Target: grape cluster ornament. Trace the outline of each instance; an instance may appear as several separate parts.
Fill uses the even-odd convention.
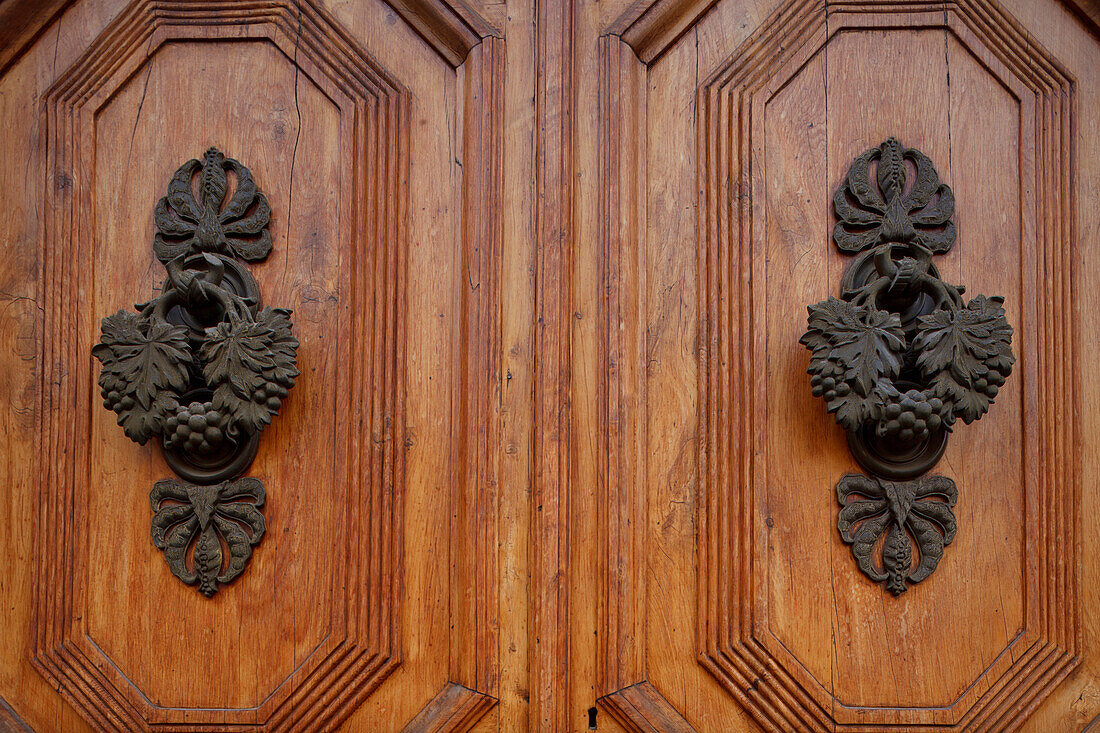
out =
[[[955,241],[954,198],[950,188],[941,182],[930,160],[918,150],[904,148],[893,137],[855,159],[833,202],[838,221],[832,236],[839,250],[857,255],[845,275],[840,298],[832,297],[808,307],[808,329],[799,341],[810,351],[811,390],[847,432],[850,451],[871,477],[849,474],[836,486],[842,508],[838,526],[863,572],[897,595],[931,574],[955,533],[954,507],[958,491],[949,477],[925,476],[943,455],[950,432],[960,419],[966,425],[985,415],[1013,369],[1012,329],[1006,318],[1002,298],[979,296],[964,302],[964,288],[942,281],[931,257],[949,251]]]
[[[256,455],[260,434],[279,411],[299,373],[296,367],[297,342],[292,333],[291,310],[262,306],[259,287],[243,262],[264,260],[271,250],[269,205],[246,167],[211,147],[200,160],[192,159],[178,169],[154,212],[157,229],[153,249],[169,275],[160,294],[152,300],[103,319],[101,340],[91,352],[102,364],[99,382],[105,407],[114,411],[127,436],[143,446],[152,438],[160,443],[167,463],[183,480],[158,481],[151,494],[153,544],[163,551],[174,575],[209,596],[242,572],[266,528],[261,510],[266,496],[260,480],[241,477]]]

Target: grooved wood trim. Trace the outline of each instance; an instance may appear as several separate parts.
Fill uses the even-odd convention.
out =
[[[419,714],[402,729],[402,733],[463,733],[471,729],[497,702],[495,698],[475,691],[457,684],[448,683],[425,707]]]
[[[501,251],[503,232],[502,180],[504,40],[489,37],[471,51],[464,66],[463,133],[463,194],[460,361],[462,370],[458,421],[465,439],[461,461],[462,479],[455,482],[452,502],[451,597],[452,620],[451,681],[490,695],[498,695],[499,577],[499,485],[496,459],[500,455],[501,357]]]
[[[49,25],[65,11],[75,0],[3,0],[0,4],[0,76],[27,50]]]
[[[0,733],[34,733],[33,731],[4,699],[0,697]]]
[[[599,222],[603,286],[600,317],[602,363],[607,364],[600,406],[600,461],[597,513],[600,573],[598,693],[605,694],[645,679],[646,517],[646,399],[644,323],[645,319],[645,127],[645,69],[625,42],[611,35],[599,39],[600,181]]]
[[[388,4],[454,67],[461,65],[470,50],[484,38],[491,36],[500,37],[500,31],[462,0],[389,0]],[[30,46],[48,26],[73,4],[76,0],[3,0],[0,4],[0,74],[4,73]]]
[[[569,500],[571,469],[571,360],[573,205],[573,4],[572,0],[536,0],[536,136],[535,291],[533,468],[531,516],[532,540],[530,572],[532,614],[529,625],[530,723],[531,730],[567,730],[569,709],[564,675],[569,668]]]
[[[598,699],[599,705],[630,733],[695,733],[695,730],[648,681],[642,681]]]
[[[1064,4],[1075,14],[1094,36],[1100,37],[1100,3],[1095,0],[1063,0]]]
[[[408,93],[372,60],[323,8],[310,0],[239,3],[227,0],[190,2],[147,0],[130,4],[45,95],[43,132],[47,175],[42,224],[45,239],[39,274],[39,300],[44,310],[39,335],[41,377],[36,570],[34,665],[93,726],[114,730],[294,730],[304,724],[335,727],[400,663],[400,615],[403,459],[392,436],[404,436],[403,270],[408,176]],[[341,232],[349,260],[341,287],[351,299],[347,316],[341,316],[341,330],[367,336],[351,339],[352,357],[345,366],[348,388],[336,405],[336,414],[363,424],[370,439],[348,439],[345,456],[338,458],[338,484],[348,487],[342,501],[345,549],[333,557],[331,634],[255,710],[173,709],[154,704],[101,652],[84,628],[87,517],[82,497],[89,459],[88,436],[95,376],[88,355],[94,334],[88,327],[101,315],[87,312],[87,300],[71,294],[91,291],[94,273],[88,243],[94,233],[95,117],[122,85],[165,43],[177,39],[270,41],[318,85],[339,110],[351,158],[341,182],[349,191]],[[359,507],[372,507],[369,518]]]
[[[620,36],[644,63],[649,64],[653,62],[704,15],[719,0],[637,0],[625,13],[604,30],[605,34]]]
[[[602,30],[604,34],[621,36],[644,63],[649,64],[658,58],[708,11],[716,4],[718,0],[636,0],[625,12]],[[1094,0],[1061,0],[1070,9],[1094,35],[1100,35],[1100,5]]]
[[[875,729],[1001,731],[1016,729],[1043,698],[1079,661],[1080,458],[1076,453],[1078,420],[1058,406],[1077,405],[1078,361],[1075,336],[1074,273],[1078,245],[1075,188],[1075,87],[1063,68],[992,0],[888,3],[852,0],[825,4],[824,0],[791,0],[783,4],[698,90],[697,107],[700,170],[699,271],[701,359],[699,377],[700,430],[699,603],[698,645],[702,664],[769,730],[860,731]],[[761,525],[751,487],[756,454],[764,450],[755,417],[762,402],[759,357],[764,327],[756,321],[761,297],[765,166],[763,131],[764,102],[836,34],[860,28],[946,28],[1020,103],[1021,146],[1034,151],[1033,162],[1023,153],[1021,175],[1032,198],[1023,200],[1023,254],[1029,264],[1020,330],[1035,348],[1020,371],[1038,415],[1024,435],[1024,448],[1038,459],[1027,469],[1026,548],[1025,628],[958,699],[935,707],[857,707],[844,704],[801,666],[767,629],[767,596],[759,558]]]
[[[461,65],[469,53],[483,38],[500,35],[499,31],[460,0],[386,0],[389,5],[454,67]]]

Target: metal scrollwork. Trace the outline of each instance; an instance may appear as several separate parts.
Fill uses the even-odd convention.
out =
[[[154,212],[157,230],[152,249],[168,271],[159,297],[103,319],[101,340],[91,352],[103,364],[99,380],[105,407],[114,411],[127,436],[142,445],[158,437],[169,467],[189,483],[160,481],[150,494],[155,514],[152,529],[154,544],[164,551],[174,574],[209,596],[217,590],[216,580],[224,583],[239,575],[264,531],[262,484],[255,478],[235,480],[246,471],[256,454],[260,433],[278,412],[298,376],[290,309],[262,307],[258,284],[240,260],[261,261],[271,250],[269,205],[246,167],[211,147],[201,161],[192,159],[178,169]],[[185,570],[182,558],[198,532],[192,560],[197,570]],[[248,540],[241,545],[245,533],[230,520],[242,521],[249,529]],[[165,499],[180,501],[181,505],[160,507]],[[169,529],[170,519],[179,516],[182,523]],[[244,495],[252,498],[246,506],[238,501]],[[230,197],[230,173],[236,186]]]
[[[809,370],[813,395],[824,398],[827,410],[848,433],[849,448],[857,461],[874,479],[848,475],[836,486],[842,507],[839,528],[864,572],[896,594],[906,591],[905,578],[914,583],[930,575],[955,531],[953,481],[941,476],[918,478],[934,467],[946,448],[948,436],[958,419],[967,425],[985,415],[1010,373],[1015,360],[1011,348],[1012,329],[1005,316],[1002,297],[977,296],[965,303],[962,288],[942,281],[931,257],[949,251],[955,241],[954,198],[926,156],[892,138],[855,159],[833,202],[838,221],[832,237],[840,250],[858,255],[844,276],[841,298],[831,297],[809,307],[808,328],[800,341],[811,353]],[[853,518],[881,504],[880,519],[867,519],[856,535],[851,535]],[[886,532],[881,570],[875,568],[870,554],[877,538]],[[944,499],[933,503],[920,500],[924,493]],[[846,504],[853,493],[870,499]],[[930,528],[935,527],[942,539],[933,541]]]
[[[211,485],[196,485],[169,479],[157,482],[149,495],[154,515],[152,522],[152,536],[154,545],[163,551],[172,573],[186,584],[198,584],[198,590],[209,598],[217,591],[218,583],[227,583],[241,574],[251,556],[252,548],[260,542],[266,527],[261,511],[266,496],[261,482],[253,477]]]
[[[842,506],[837,525],[843,540],[852,546],[852,552],[861,570],[875,581],[886,582],[887,589],[896,595],[906,591],[908,582],[916,583],[928,577],[935,569],[943,555],[945,546],[953,541],[956,530],[956,520],[952,510],[957,498],[957,488],[951,479],[941,476],[924,477],[913,481],[891,482],[858,474],[848,474],[841,479],[836,488],[838,500]],[[878,540],[883,537],[881,571],[877,566],[873,553]],[[920,559],[916,564],[912,563],[915,555]]]

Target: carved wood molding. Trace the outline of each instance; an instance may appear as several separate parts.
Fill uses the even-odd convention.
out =
[[[461,377],[458,422],[465,441],[460,469],[462,478],[453,485],[451,521],[451,680],[489,700],[477,709],[483,713],[492,707],[499,692],[498,639],[500,623],[499,592],[499,517],[500,493],[497,459],[500,455],[501,355],[501,250],[503,234],[503,109],[505,48],[502,39],[489,37],[472,50],[465,63],[462,254]]]
[[[719,0],[635,0],[624,13],[602,29],[603,34],[621,36],[647,66],[655,61],[716,4]],[[1100,36],[1100,6],[1093,0],[1061,0],[1094,35]]]
[[[700,189],[699,271],[701,363],[700,374],[699,646],[702,663],[765,727],[777,730],[863,731],[872,726],[893,726],[910,730],[1009,730],[1018,726],[1050,690],[1076,666],[1081,643],[1078,598],[1079,460],[1075,453],[1077,422],[1057,417],[1056,405],[1075,404],[1077,369],[1073,285],[1077,243],[1074,180],[1075,90],[1069,75],[1010,17],[990,0],[896,3],[853,1],[826,5],[823,0],[792,0],[785,3],[701,85],[698,94]],[[947,30],[1020,102],[1021,140],[1034,149],[1034,162],[1024,162],[1021,177],[1033,198],[1025,203],[1021,240],[1037,271],[1023,288],[1032,297],[1024,305],[1024,341],[1042,345],[1021,376],[1030,391],[1027,398],[1042,414],[1023,435],[1027,452],[1039,458],[1026,474],[1026,562],[1037,571],[1026,575],[1025,628],[957,699],[934,707],[874,707],[846,704],[807,671],[768,628],[768,600],[759,557],[766,549],[753,478],[763,446],[756,415],[763,400],[759,359],[764,274],[761,252],[765,214],[763,123],[765,103],[837,34],[859,29],[911,28]]]
[[[92,724],[107,729],[138,730],[186,725],[187,730],[292,729],[302,724],[336,725],[399,664],[402,450],[395,448],[404,432],[402,293],[408,168],[408,93],[385,71],[315,2],[256,2],[245,8],[230,0],[186,3],[151,0],[132,3],[55,83],[45,97],[46,197],[42,225],[45,236],[38,293],[44,312],[40,337],[41,436],[34,665]],[[336,404],[336,414],[368,425],[376,440],[351,442],[339,465],[346,473],[334,498],[343,509],[344,549],[333,558],[331,632],[256,709],[175,709],[154,704],[92,640],[83,625],[88,558],[84,538],[89,529],[83,497],[90,456],[88,444],[92,370],[87,356],[90,348],[88,301],[73,299],[72,292],[91,292],[94,269],[89,242],[94,239],[95,115],[110,102],[114,92],[169,41],[180,39],[271,42],[307,75],[343,113],[341,132],[354,152],[339,184],[351,191],[353,180],[369,182],[341,215],[347,251],[354,253],[342,274],[351,305],[340,326],[353,351],[343,378],[349,386]],[[375,507],[369,522],[356,508]],[[376,340],[351,337],[377,329]]]
[[[388,4],[403,18],[438,52],[453,66],[460,66],[473,48],[485,38],[500,36],[500,32],[461,0],[387,0]]]
[[[644,329],[638,325],[645,322],[645,110],[646,98],[645,69],[622,39],[606,35],[599,40],[601,125],[599,152],[601,189],[599,205],[600,239],[603,286],[599,314],[601,352],[608,371],[600,397],[601,424],[599,454],[602,463],[597,490],[597,531],[600,565],[598,694],[607,694],[639,683],[646,678],[646,535],[646,363]]]
[[[695,733],[695,729],[688,722],[648,681],[642,681],[598,699],[599,705],[630,733]]]
[[[501,35],[499,30],[462,0],[391,0],[387,3],[453,66],[460,66],[470,50],[484,38]],[[59,18],[77,0],[5,0],[0,6],[0,75],[7,71],[55,20]]]
[[[608,35],[621,36],[641,60],[648,65],[654,61],[701,18],[719,0],[637,0],[627,11],[603,31]]]
[[[402,729],[402,733],[463,733],[469,730],[490,710],[496,705],[497,699],[454,683],[448,683],[422,710],[419,714]]]
[[[498,640],[500,623],[499,594],[499,526],[500,489],[496,459],[500,454],[501,356],[501,250],[503,234],[503,82],[505,51],[503,39],[488,37],[472,49],[463,64],[466,81],[463,92],[463,174],[460,366],[461,378],[456,420],[464,439],[459,479],[451,486],[450,609],[450,680],[403,730],[407,731],[467,731],[496,705],[499,685]]]
[[[530,730],[569,730],[568,686],[562,684],[562,672],[569,669],[569,553],[571,450],[571,347],[573,312],[573,146],[573,0],[537,0],[535,46],[537,52],[535,142],[535,285],[533,465],[531,499],[530,601],[529,644]]]
[[[30,726],[19,716],[6,700],[0,697],[0,733],[34,733]]]
[[[601,272],[599,350],[608,371],[599,398],[600,431],[596,529],[599,552],[599,579],[597,691],[599,708],[606,710],[620,725],[632,732],[674,731],[684,733],[694,730],[647,679],[646,649],[647,555],[647,437],[646,268],[646,68],[623,38],[609,35],[599,38],[599,96],[600,104],[599,173],[601,184],[598,216]]]

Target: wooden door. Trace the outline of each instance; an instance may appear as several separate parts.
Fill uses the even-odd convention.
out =
[[[1095,572],[1091,437],[1096,400],[1091,383],[1094,256],[1097,166],[1087,131],[1099,112],[1096,11],[1050,2],[720,2],[660,3],[601,18],[606,34],[586,61],[599,77],[601,136],[587,159],[605,192],[585,223],[601,244],[607,291],[602,337],[591,353],[610,367],[597,398],[606,416],[606,464],[584,476],[595,486],[591,573],[599,573],[596,679],[602,707],[629,730],[983,730],[1078,731],[1095,724]],[[939,537],[904,559],[914,570],[948,541],[934,572],[896,595],[861,571],[852,552],[867,553],[880,572],[885,531],[844,543],[837,483],[850,472],[863,474],[837,422],[810,390],[811,355],[799,340],[807,328],[807,307],[841,294],[845,273],[860,263],[850,244],[882,233],[871,218],[851,219],[863,196],[853,162],[891,137],[924,153],[955,197],[949,224],[928,213],[920,237],[935,250],[949,237],[955,246],[933,259],[943,280],[966,286],[966,297],[1002,295],[1018,362],[986,416],[970,425],[957,420],[943,456],[927,475],[946,476],[958,487],[952,527],[941,503]],[[915,187],[914,156],[901,174]],[[874,152],[880,176],[888,158]]]
[[[6,215],[0,219],[0,425],[6,440],[0,508],[0,730],[699,731],[1086,731],[1100,716],[1097,484],[1096,389],[1087,378],[1096,359],[1100,161],[1090,148],[1100,127],[1100,11],[1088,0],[955,0],[935,2],[787,0],[483,0],[0,0],[0,189]],[[905,212],[953,242],[932,260],[943,281],[1003,299],[1015,362],[984,417],[956,425],[932,474],[952,480],[954,522],[933,573],[916,573],[931,544],[917,546],[896,595],[882,578],[884,538],[859,550],[873,559],[865,573],[838,528],[838,481],[861,470],[836,419],[811,392],[806,307],[835,296],[859,255],[837,248],[836,225],[861,236],[878,224],[834,204],[855,159],[892,138],[922,154],[948,188]],[[292,309],[297,374],[243,474],[263,482],[262,531],[248,553],[223,538],[216,588],[189,577],[198,541],[172,559],[157,545],[154,486],[175,475],[159,436],[137,445],[99,399],[101,319],[168,291],[165,245],[191,237],[159,209],[203,192],[205,170],[228,201],[248,169],[256,188],[246,210],[218,231],[249,240],[220,252],[253,276],[264,306]],[[918,176],[917,154],[905,153],[897,175]]]

